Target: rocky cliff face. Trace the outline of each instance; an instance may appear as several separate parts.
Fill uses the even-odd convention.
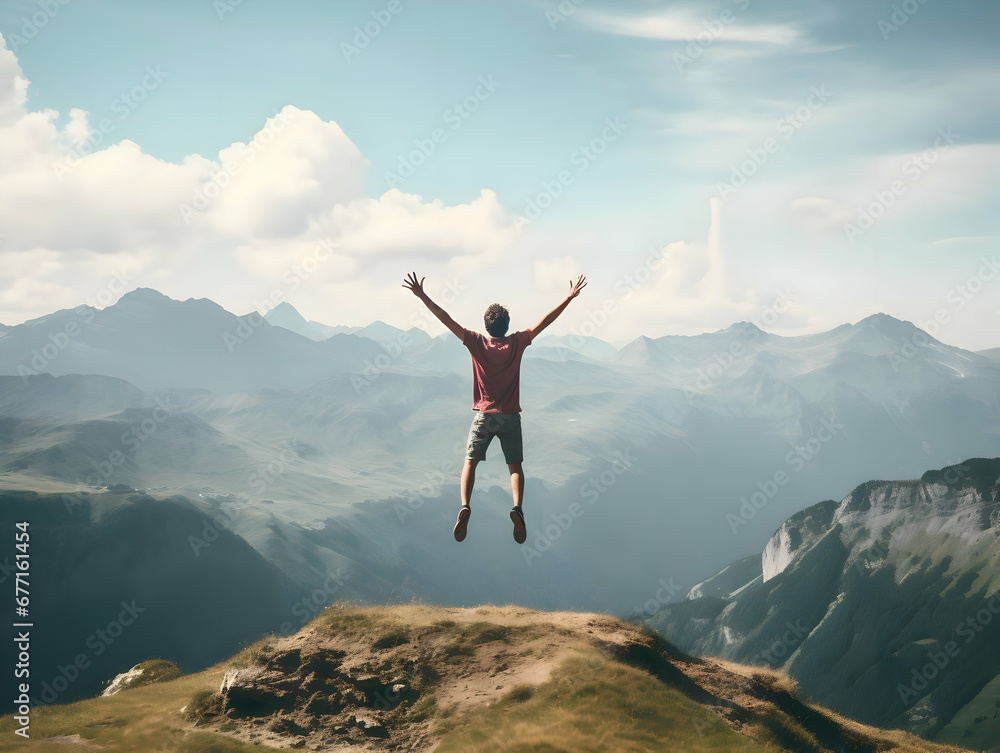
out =
[[[825,502],[789,519],[770,539],[762,555],[763,581],[767,582],[799,561],[833,529],[839,527],[838,537],[850,550],[849,560],[869,571],[895,562],[887,555],[918,546],[928,538],[950,538],[955,549],[951,569],[956,570],[983,546],[991,546],[1000,534],[1000,509],[997,504],[994,471],[991,461],[971,460],[966,463],[927,473],[918,481],[874,481],[859,486],[838,505]]]
[[[650,622],[684,650],[785,669],[815,700],[872,723],[904,727],[933,738],[987,747],[1000,741],[1000,720],[995,717],[995,693],[1000,684],[1000,590],[1000,459],[974,459],[907,481],[871,481],[859,486],[840,502],[825,501],[790,517],[769,540],[762,554],[759,573],[743,568],[747,582],[726,592],[695,586],[685,602],[663,609]]]

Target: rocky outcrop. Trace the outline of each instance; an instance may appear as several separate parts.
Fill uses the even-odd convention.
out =
[[[101,696],[106,697],[114,695],[124,690],[139,686],[168,681],[179,677],[182,673],[175,663],[162,659],[151,659],[134,666],[129,670],[116,676],[108,686],[102,691]]]
[[[264,721],[268,732],[279,737],[305,738],[320,729],[328,742],[337,738],[342,741],[389,738],[389,728],[401,724],[406,714],[393,714],[395,709],[405,702],[409,708],[421,696],[411,683],[413,661],[389,659],[379,664],[345,664],[345,651],[320,647],[302,649],[297,647],[265,652],[260,663],[228,670],[224,676],[216,698],[211,705],[217,717],[253,723]]]
[[[124,673],[118,674],[101,694],[102,697],[112,696],[132,686],[143,674],[143,670],[139,664]]]

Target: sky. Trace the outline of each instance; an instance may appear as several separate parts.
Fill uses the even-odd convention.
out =
[[[405,328],[428,320],[420,302],[400,284],[411,269],[426,279],[426,291],[465,326],[481,330],[483,310],[495,300],[509,306],[514,330],[532,326],[563,299],[570,278],[584,273],[590,284],[549,331],[592,335],[611,342],[716,331],[742,320],[786,336],[822,331],[881,312],[912,321],[946,342],[974,350],[1000,346],[1000,222],[996,209],[1000,195],[1000,4],[983,0],[824,0],[645,2],[506,0],[499,2],[237,0],[40,0],[0,3],[0,322],[9,326],[85,302],[102,308],[135,287],[152,287],[176,299],[207,298],[240,315],[288,301],[310,320],[357,326],[380,320]]]

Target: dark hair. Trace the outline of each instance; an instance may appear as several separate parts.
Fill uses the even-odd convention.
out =
[[[484,315],[484,321],[487,332],[494,337],[504,337],[509,326],[509,313],[507,309],[499,304],[495,303],[489,306]]]

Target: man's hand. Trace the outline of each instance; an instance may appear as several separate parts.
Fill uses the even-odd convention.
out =
[[[569,283],[570,289],[568,297],[570,299],[577,297],[580,293],[583,287],[585,287],[587,283],[584,276],[580,275],[575,283],[571,279]]]
[[[582,289],[587,284],[584,276],[580,275],[575,283],[570,279],[570,290],[565,300],[548,314],[535,326],[527,330],[531,334],[532,340],[536,337],[556,319],[565,309],[569,305],[570,301],[579,295]]]
[[[456,322],[439,306],[430,299],[423,289],[423,284],[425,277],[418,280],[415,272],[411,272],[406,278],[402,286],[407,288],[412,291],[447,328],[460,339],[464,340],[464,328]]]
[[[423,288],[423,282],[427,277],[422,278],[418,281],[415,272],[411,272],[405,279],[403,286],[411,290],[419,298],[423,299],[425,295]]]

